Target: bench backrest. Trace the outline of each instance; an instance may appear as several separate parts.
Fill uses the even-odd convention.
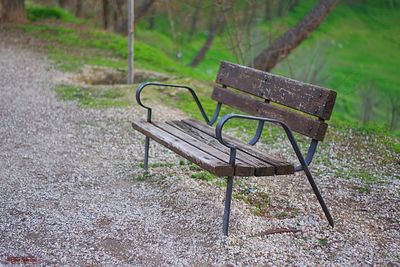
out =
[[[321,141],[324,137],[327,129],[327,125],[324,121],[330,118],[336,97],[336,92],[320,87],[247,67],[227,62],[221,62],[220,67],[212,97],[216,101],[236,108],[252,115],[266,117],[283,121],[294,131],[314,139]]]

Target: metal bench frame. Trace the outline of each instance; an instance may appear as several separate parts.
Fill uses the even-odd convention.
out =
[[[219,142],[230,149],[230,155],[229,164],[233,166],[235,165],[237,147],[223,139],[222,132],[224,126],[230,119],[242,119],[259,121],[255,135],[247,144],[254,145],[259,141],[266,122],[280,125],[285,132],[298,159],[300,164],[295,167],[295,172],[304,171],[309,182],[330,225],[333,227],[334,223],[331,215],[308,167],[312,161],[318,144],[318,140],[312,139],[305,159],[290,129],[284,122],[277,120],[263,117],[235,114],[229,114],[222,117],[216,126],[215,132]],[[147,122],[152,122],[152,108],[143,104],[141,98],[141,94],[144,88],[151,86],[185,89],[189,91],[195,102],[206,123],[211,126],[218,120],[218,118],[222,104],[221,101],[217,103],[213,117],[209,119],[200,102],[193,88],[183,85],[168,84],[153,82],[148,82],[140,85],[136,91],[136,100],[139,105],[147,110]],[[233,187],[233,180],[234,176],[227,176],[227,183],[223,221],[223,233],[228,236],[229,221]],[[144,169],[148,170],[149,148],[150,137],[146,136],[145,141]]]

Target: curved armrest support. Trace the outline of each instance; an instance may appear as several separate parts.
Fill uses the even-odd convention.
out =
[[[144,105],[140,97],[142,92],[145,87],[150,86],[159,86],[163,87],[180,88],[187,89],[191,94],[196,103],[198,108],[207,124],[211,125],[217,120],[221,105],[221,103],[218,103],[215,113],[212,119],[210,120],[204,110],[195,92],[191,87],[183,85],[167,84],[160,83],[156,82],[147,82],[139,85],[139,86],[136,90],[136,100],[139,105],[144,108],[147,109],[147,121],[151,122],[152,109],[149,107]]]
[[[313,158],[316,151],[316,149],[318,144],[318,140],[312,139],[306,156],[305,161],[308,167],[311,163]],[[301,165],[299,165],[295,167],[295,172],[303,170],[303,166]]]
[[[259,121],[258,124],[256,132],[254,136],[249,142],[248,144],[253,145],[255,145],[259,140],[261,136],[264,126],[264,121]]]
[[[220,143],[232,149],[238,149],[235,145],[229,143],[223,139],[222,134],[222,130],[224,125],[231,119],[235,118],[251,120],[255,120],[259,122],[258,128],[255,136],[251,142],[257,141],[261,135],[263,124],[259,123],[262,122],[267,122],[280,125],[284,130],[290,142],[295,153],[299,160],[301,165],[299,170],[303,170],[309,166],[303,156],[290,128],[284,123],[278,120],[268,118],[252,116],[237,114],[228,114],[221,118],[216,127],[216,136]],[[311,158],[308,156],[314,152],[315,152],[316,144],[312,149],[310,145],[309,152],[307,156],[307,160],[307,161],[311,162]],[[252,143],[255,144],[256,142]]]

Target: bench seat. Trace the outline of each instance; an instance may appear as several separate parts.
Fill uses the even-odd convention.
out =
[[[233,144],[238,145],[235,167],[229,165],[229,161],[230,149],[219,142],[216,138],[215,133],[215,129],[205,124],[195,120],[188,119],[178,121],[154,122],[141,121],[132,123],[133,128],[177,153],[181,156],[193,162],[203,168],[218,176],[267,176],[293,174],[295,169],[293,164],[266,154],[253,146],[244,143],[239,140],[225,134],[224,139]]]

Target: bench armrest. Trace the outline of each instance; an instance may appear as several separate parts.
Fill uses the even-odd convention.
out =
[[[216,127],[216,136],[220,143],[226,146],[232,150],[236,150],[238,148],[234,145],[229,143],[223,139],[222,135],[222,131],[223,127],[230,119],[237,118],[243,119],[254,120],[259,122],[258,126],[257,131],[250,144],[253,145],[258,141],[261,135],[265,121],[266,122],[280,125],[284,130],[291,144],[294,151],[300,162],[300,165],[295,167],[296,171],[304,170],[311,162],[317,146],[318,141],[313,139],[310,145],[307,155],[306,159],[304,159],[303,155],[294,137],[292,132],[288,126],[284,123],[278,120],[268,118],[252,116],[237,114],[228,114],[221,118]]]
[[[139,105],[144,108],[147,109],[147,121],[151,121],[152,110],[150,107],[146,106],[142,103],[141,96],[141,94],[144,88],[150,86],[157,86],[175,88],[180,88],[187,89],[191,94],[196,103],[198,108],[207,124],[211,125],[217,120],[221,105],[222,104],[218,103],[215,113],[212,119],[210,120],[204,110],[195,92],[191,87],[184,85],[166,84],[155,82],[147,82],[139,85],[139,86],[136,90],[136,100]]]

